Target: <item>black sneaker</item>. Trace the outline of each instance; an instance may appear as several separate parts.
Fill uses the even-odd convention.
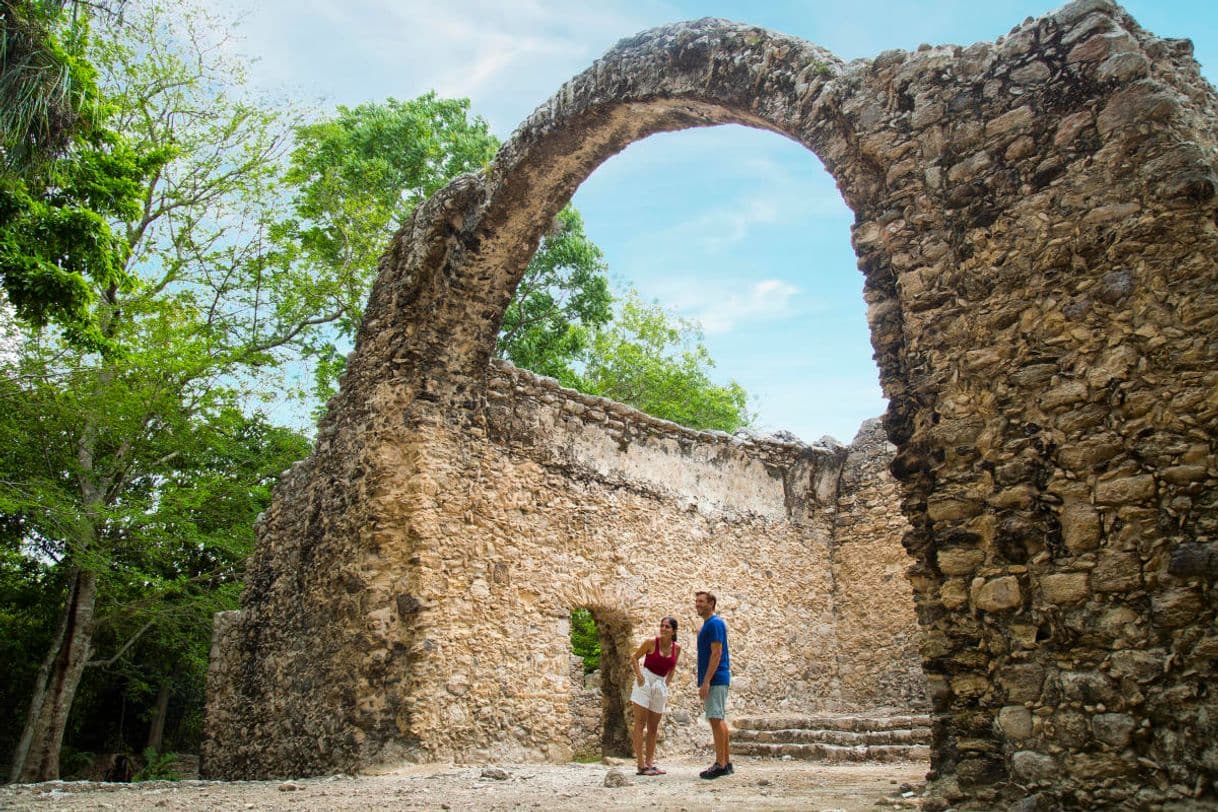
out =
[[[730,760],[722,770],[721,775],[730,775],[734,773],[734,768]]]
[[[704,779],[714,779],[728,774],[731,772],[730,767],[726,767],[720,766],[717,762],[710,767],[700,773],[700,777]]]

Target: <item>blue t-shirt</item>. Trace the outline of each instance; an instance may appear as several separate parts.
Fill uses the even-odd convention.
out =
[[[726,624],[719,615],[712,615],[702,625],[697,638],[697,684],[702,685],[710,660],[712,643],[719,642],[722,646],[722,651],[718,666],[711,679],[710,685],[730,685],[730,663]]]

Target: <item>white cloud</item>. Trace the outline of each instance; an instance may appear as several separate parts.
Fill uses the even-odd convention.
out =
[[[728,333],[741,325],[789,317],[810,307],[805,303],[802,308],[795,305],[800,289],[786,282],[776,279],[766,279],[755,283],[743,290],[736,280],[711,280],[691,276],[669,277],[656,284],[649,285],[647,292],[684,317],[698,321],[707,335]]]
[[[779,220],[779,206],[768,197],[753,197],[725,206],[717,207],[679,225],[675,230],[679,232],[686,232],[699,236],[703,250],[718,251],[743,241],[755,226],[763,224],[773,224]]]
[[[325,95],[342,104],[387,97],[409,98],[434,88],[441,95],[470,97],[475,111],[487,117],[496,131],[503,135],[559,88],[564,81],[585,68],[622,37],[664,21],[665,5],[650,6],[645,16],[622,0],[598,4],[574,5],[553,0],[528,0],[508,4],[486,0],[457,0],[445,4],[421,0],[355,0],[340,4],[323,0],[264,0],[254,11],[246,27],[250,48],[262,60],[255,72],[263,83],[292,83],[315,95]]]
[[[799,292],[798,288],[779,280],[769,279],[756,283],[743,295],[730,296],[710,304],[694,315],[707,333],[726,333],[735,328],[738,323],[789,316],[792,311],[792,300]]]

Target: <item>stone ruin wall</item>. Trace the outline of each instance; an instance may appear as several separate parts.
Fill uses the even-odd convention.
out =
[[[899,509],[901,498],[899,486],[888,470],[893,454],[879,420],[866,421],[852,442],[840,476],[831,555],[834,588],[835,626],[841,645],[838,662],[841,704],[851,709],[872,710],[886,707],[903,712],[927,710],[926,679],[921,668],[920,648],[921,636],[916,624],[909,623],[907,612],[912,600],[907,571],[912,561],[900,543],[910,527]]]
[[[545,466],[492,458],[485,414],[487,363],[504,309],[541,235],[580,183],[606,158],[650,133],[731,122],[766,128],[798,140],[822,159],[857,218],[852,231],[882,386],[890,404],[883,425],[894,446],[912,585],[932,706],[932,808],[1064,807],[1212,803],[1218,794],[1218,694],[1209,688],[1218,651],[1214,592],[1218,571],[1218,95],[1201,77],[1187,42],[1155,37],[1109,0],[1078,0],[991,43],[894,51],[848,64],[807,42],[719,20],[677,24],[626,39],[523,123],[484,175],[462,177],[420,206],[384,258],[354,354],[313,456],[283,479],[260,532],[240,615],[222,641],[209,705],[204,770],[213,775],[303,774],[358,768],[422,746],[409,732],[437,723],[400,677],[427,659],[425,627],[395,618],[425,614],[414,559],[445,562],[439,508],[428,470],[454,470],[465,455],[492,476],[520,474],[529,499],[546,493]],[[623,513],[643,508],[643,495],[619,492]],[[515,508],[502,521],[527,529],[529,512]],[[462,579],[486,564],[456,561]],[[575,492],[559,508],[575,519]],[[825,587],[813,574],[804,592]]]
[[[909,561],[899,542],[908,526],[899,512],[896,485],[886,468],[893,456],[878,421],[868,421],[849,448],[828,440],[810,448],[800,443],[688,430],[602,398],[586,396],[498,362],[490,370],[485,436],[444,431],[412,446],[410,531],[398,540],[383,538],[403,572],[378,572],[382,580],[410,585],[387,606],[367,614],[378,630],[385,660],[396,647],[411,644],[409,666],[388,677],[410,723],[383,745],[393,759],[559,760],[628,746],[630,671],[624,657],[668,613],[677,617],[686,652],[661,737],[663,753],[706,745],[694,680],[694,636],[700,622],[691,610],[694,590],[711,587],[730,626],[734,668],[731,702],[736,714],[926,709],[925,679],[919,666],[912,595],[903,572]],[[595,688],[585,691],[570,654],[569,615],[574,607],[590,608],[612,639]],[[215,687],[236,681],[238,612],[218,615],[209,683]],[[360,704],[391,713],[393,696],[367,687]],[[620,715],[605,717],[601,685],[617,686]],[[209,704],[213,725],[227,700]],[[605,723],[618,726],[617,735],[604,739]],[[303,655],[280,665],[303,668]]]
[[[583,395],[505,364],[490,369],[484,437],[442,430],[429,438],[412,473],[411,537],[384,542],[414,551],[401,571],[379,573],[383,579],[409,584],[409,596],[368,614],[387,640],[410,646],[409,665],[394,675],[408,725],[386,744],[395,758],[564,761],[591,748],[573,743],[573,730],[588,727],[588,696],[571,669],[570,611],[590,608],[606,638],[600,678],[609,710],[592,718],[605,750],[628,753],[630,667],[626,658],[667,613],[677,617],[685,649],[663,732],[665,752],[705,745],[696,690],[693,593],[713,589],[730,630],[733,661],[732,708],[744,714],[926,708],[925,681],[918,664],[912,594],[902,572],[902,521],[887,464],[893,453],[873,420],[852,449],[687,430],[617,403]],[[876,577],[854,570],[855,583],[839,584],[833,551],[845,542],[889,563]],[[850,471],[845,498],[853,500],[848,520],[835,532],[844,468]],[[217,650],[209,680],[223,685],[226,653]],[[392,713],[389,697],[371,690],[359,700]],[[219,641],[236,621],[227,615],[216,632]]]
[[[849,449],[832,442],[816,446],[687,430],[616,403],[575,393],[511,366],[493,366],[488,387],[490,458],[511,461],[509,471],[497,484],[520,499],[526,471],[539,464],[547,473],[543,491],[531,491],[532,509],[510,526],[497,519],[492,533],[500,538],[556,538],[558,546],[518,547],[509,557],[516,561],[538,561],[545,572],[523,577],[534,588],[548,579],[558,604],[543,605],[555,615],[557,632],[550,645],[564,653],[569,609],[580,605],[604,616],[629,618],[628,649],[653,634],[663,613],[676,616],[690,656],[682,662],[672,712],[665,718],[671,745],[701,744],[706,732],[689,727],[701,712],[694,688],[693,633],[701,623],[692,612],[692,593],[701,587],[715,590],[730,628],[734,668],[732,702],[738,713],[763,713],[926,708],[925,679],[920,670],[912,596],[903,572],[909,561],[899,542],[907,526],[899,512],[895,483],[885,468],[893,455],[876,420],[869,422]],[[884,563],[883,572],[845,571],[835,562],[835,551],[846,544]],[[838,500],[849,500],[849,521],[840,521]],[[628,686],[627,666],[620,665],[616,684]],[[497,487],[487,488],[487,502],[503,498]],[[519,592],[506,603],[534,604]]]

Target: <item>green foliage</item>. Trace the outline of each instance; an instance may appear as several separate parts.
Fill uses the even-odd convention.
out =
[[[93,765],[97,757],[95,753],[88,750],[80,750],[66,745],[61,751],[60,760],[61,774],[67,778],[83,777]]]
[[[253,544],[253,517],[266,506],[275,476],[307,452],[307,440],[247,412],[252,397],[282,388],[282,362],[298,357],[310,329],[326,320],[316,280],[261,259],[276,201],[273,183],[291,121],[237,99],[229,90],[238,68],[210,63],[201,50],[208,21],[192,13],[150,4],[129,15],[88,53],[115,108],[107,123],[116,137],[70,154],[52,167],[58,173],[73,168],[66,191],[55,191],[87,206],[108,235],[113,274],[83,273],[89,319],[107,350],[99,353],[70,333],[45,330],[32,318],[14,366],[0,376],[0,515],[22,523],[14,552],[46,568],[44,575],[11,565],[8,571],[26,573],[23,590],[41,589],[40,603],[53,611],[62,605],[69,576],[87,572],[97,583],[94,623],[71,631],[86,638],[93,654],[91,677],[105,671],[140,702],[168,681],[175,696],[199,701],[213,612],[236,606],[242,568]],[[20,233],[26,255],[69,250],[59,231],[31,226]],[[14,207],[29,221],[56,221],[55,196],[27,191]],[[50,640],[45,617],[30,619],[22,637]],[[63,685],[56,700],[70,704],[77,685]]]
[[[506,311],[498,341],[497,354],[519,366],[556,379],[568,386],[579,386],[576,364],[588,353],[591,332],[606,325],[612,317],[611,298],[603,253],[585,234],[583,218],[569,205],[556,218],[553,228],[543,238]]]
[[[167,148],[138,151],[107,125],[112,107],[103,103],[94,66],[87,60],[88,15],[74,2],[69,15],[63,1],[0,0],[4,29],[0,38],[0,136],[3,162],[0,174],[0,281],[19,318],[37,327],[56,322],[75,345],[98,350],[107,346],[94,312],[95,290],[122,287],[131,281],[125,270],[129,245],[111,226],[115,220],[130,219],[138,214],[143,180],[166,162]]]
[[[112,221],[138,217],[144,180],[163,165],[168,155],[165,150],[138,153],[113,132],[95,131],[87,143],[82,143],[69,155],[55,160],[24,178],[0,177],[0,273],[8,297],[19,318],[38,328],[53,322],[61,326],[70,342],[82,348],[108,349],[94,306],[99,292],[126,289],[132,281],[125,268],[130,248],[124,236],[113,231]]]
[[[585,675],[598,669],[601,653],[598,630],[593,615],[589,610],[582,608],[576,608],[571,612],[570,627],[570,637],[572,652],[583,660],[583,667]]]
[[[707,372],[715,365],[696,323],[669,315],[660,305],[644,303],[635,291],[631,291],[622,303],[618,316],[610,325],[595,334],[577,389],[631,405],[649,414],[695,429],[714,429],[729,432],[750,424],[746,390],[733,380],[726,385],[714,384]]]
[[[105,2],[85,3],[62,0],[0,0],[0,159],[4,172],[22,173],[65,152],[75,137],[88,133],[96,121],[102,104],[93,67],[83,55],[88,39],[89,11],[106,8]]]
[[[158,753],[154,748],[145,748],[142,754],[143,766],[132,777],[132,782],[140,782],[158,780],[176,781],[181,780],[181,775],[175,770],[177,759],[176,753],[164,752]]]
[[[468,99],[443,99],[429,92],[413,100],[363,104],[353,108],[339,106],[333,118],[298,126],[284,182],[292,198],[291,212],[269,230],[276,249],[268,260],[291,275],[312,278],[313,297],[332,317],[333,328],[315,332],[307,349],[315,364],[315,393],[322,402],[331,394],[345,361],[338,345],[349,343],[363,317],[363,307],[384,247],[415,206],[458,174],[478,169],[492,157],[499,144],[482,118],[470,116]]]

